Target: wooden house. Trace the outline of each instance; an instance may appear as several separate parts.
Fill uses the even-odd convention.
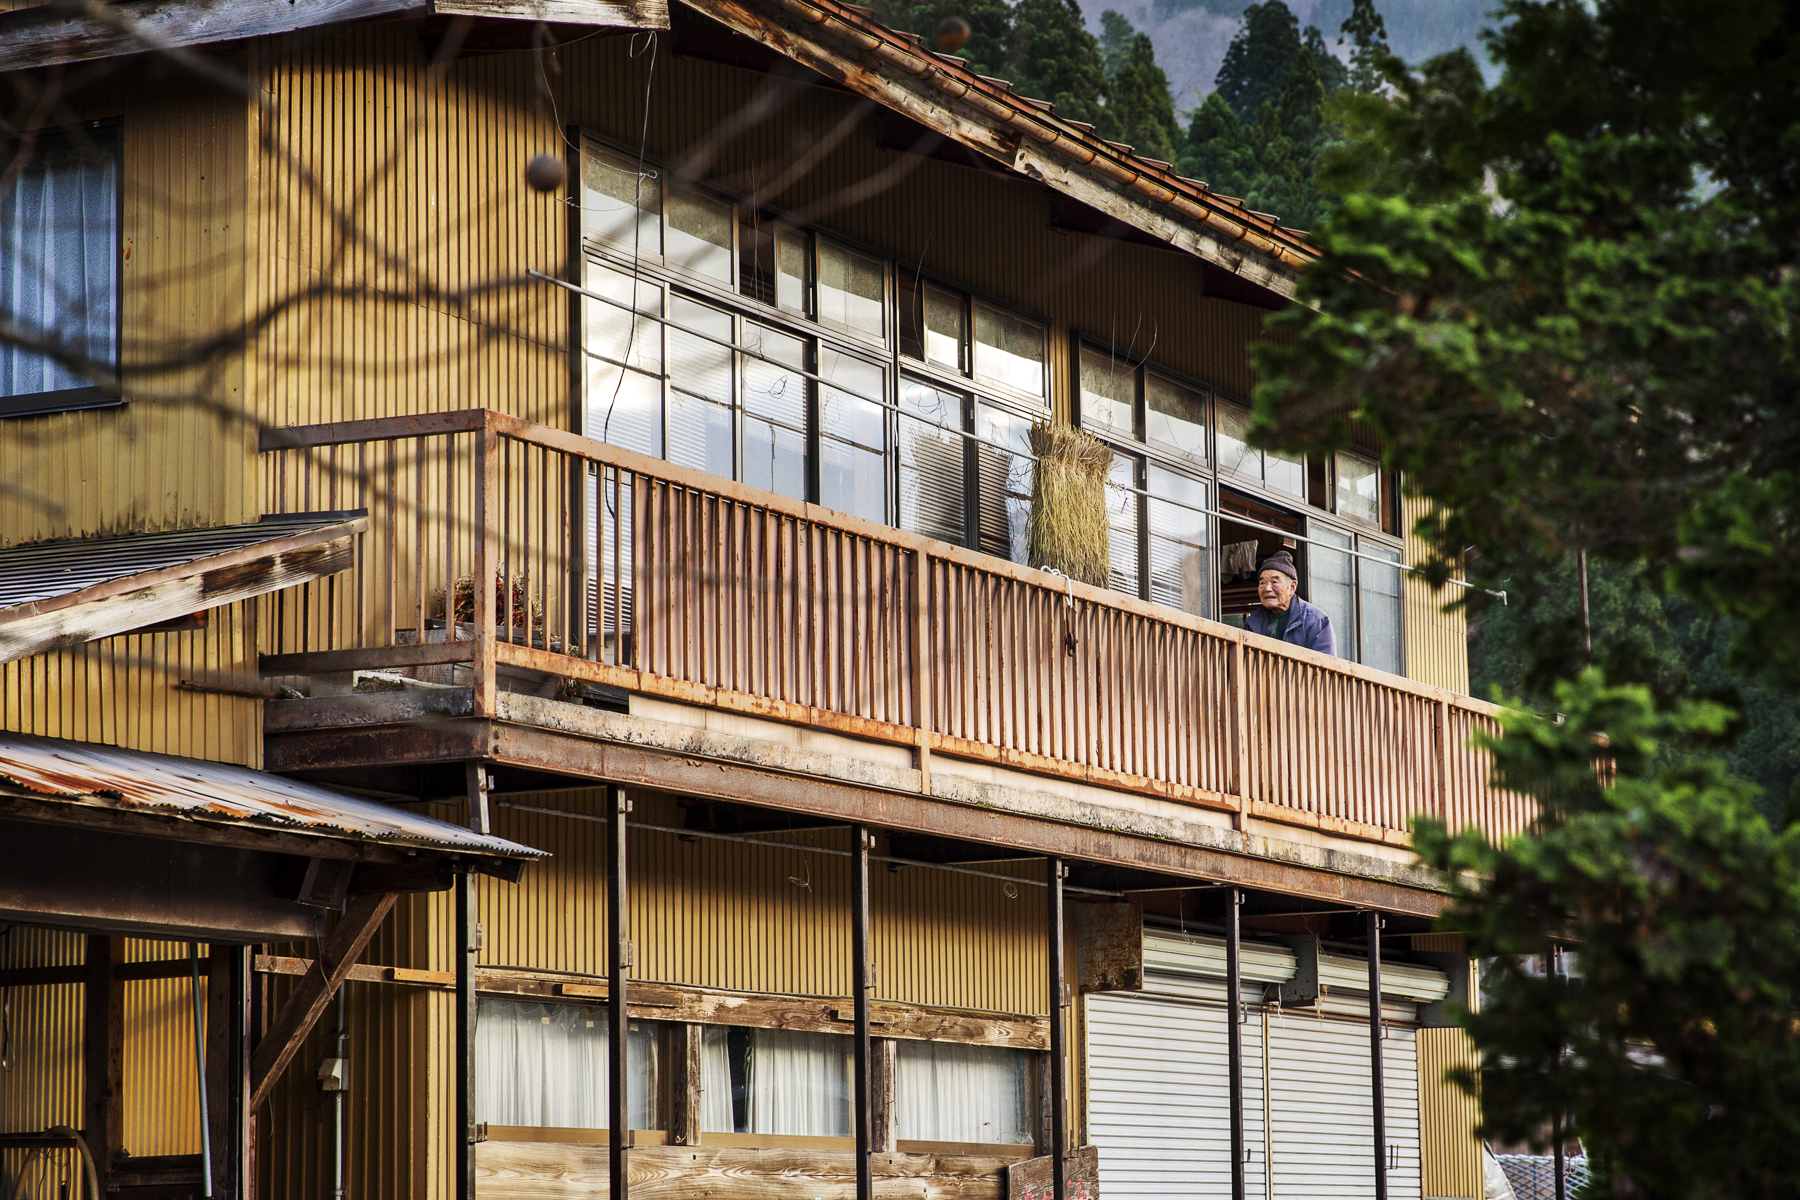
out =
[[[1410,571],[1416,510],[1370,440],[1323,462],[1248,446],[1249,348],[1314,256],[1306,238],[837,0],[124,0],[100,12],[15,4],[0,17],[0,69],[39,103],[0,183],[11,298],[61,341],[0,349],[0,725],[15,734],[247,768],[547,854],[512,880],[465,869],[414,871],[352,960],[291,928],[240,953],[245,984],[212,992],[255,1052],[298,989],[340,988],[282,1074],[201,1100],[187,985],[171,967],[107,973],[86,928],[26,906],[0,940],[0,1151],[31,1195],[78,1194],[77,1130],[119,1196],[214,1194],[290,1197],[1040,1196],[1480,1197],[1473,1107],[1441,1077],[1469,1054],[1445,1007],[1474,1001],[1469,960],[1430,926],[1446,895],[1407,849],[1414,813],[1512,835],[1530,808],[1493,787],[1470,734],[1494,728],[1492,707],[1469,697],[1462,625]],[[1077,425],[1109,445],[1107,588],[1029,567],[1034,423]],[[1335,658],[1244,633],[1256,562],[1285,545],[1339,633]],[[164,965],[189,953],[170,929],[109,926],[104,953]],[[201,1142],[213,1127],[247,1129],[235,1176]],[[81,1019],[87,989],[117,994],[106,1035]],[[117,1120],[83,1118],[110,1088]],[[112,573],[55,575],[101,555]]]

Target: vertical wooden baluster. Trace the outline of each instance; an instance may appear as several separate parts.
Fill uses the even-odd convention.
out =
[[[494,511],[499,491],[497,475],[501,468],[500,440],[490,425],[476,433],[473,464],[474,490],[471,507],[474,595],[474,694],[471,711],[478,717],[497,715],[496,642],[495,624],[497,609],[493,577],[498,556],[499,515]]]

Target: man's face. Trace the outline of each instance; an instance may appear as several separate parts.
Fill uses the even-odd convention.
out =
[[[1268,610],[1277,612],[1285,611],[1289,608],[1296,589],[1296,582],[1284,573],[1276,570],[1264,570],[1259,574],[1258,587],[1258,594],[1261,604]]]

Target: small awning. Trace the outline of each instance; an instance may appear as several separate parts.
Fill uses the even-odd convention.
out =
[[[358,510],[272,515],[252,524],[99,538],[70,538],[0,549],[0,663],[150,626],[347,570],[353,563],[353,536],[366,530],[366,512]]]
[[[12,864],[0,880],[0,920],[222,941],[319,936],[325,916],[354,894],[440,890],[461,870],[516,880],[526,862],[547,857],[544,852],[390,805],[345,795],[325,787],[228,764],[17,734],[0,734],[0,835]]]

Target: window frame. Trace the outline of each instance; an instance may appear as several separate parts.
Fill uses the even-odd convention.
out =
[[[0,397],[0,419],[124,407],[126,403],[121,391],[122,375],[125,278],[124,175],[125,159],[122,115],[70,124],[35,132],[35,148],[67,145],[79,139],[104,140],[113,159],[115,178],[113,201],[115,238],[113,248],[114,264],[112,388],[96,384]],[[0,153],[9,158],[18,151],[20,138],[0,139]]]

